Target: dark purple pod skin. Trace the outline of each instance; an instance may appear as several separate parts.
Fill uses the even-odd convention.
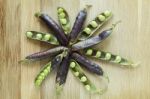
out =
[[[59,67],[57,71],[56,82],[58,85],[59,83],[59,86],[65,83],[66,81],[67,76],[69,69],[69,67],[70,55],[68,55],[65,57],[64,58]]]
[[[77,61],[80,65],[89,71],[98,75],[103,75],[103,71],[101,67],[98,65],[89,60],[77,53],[73,53],[72,56],[73,59]]]
[[[74,25],[70,34],[70,38],[71,42],[74,42],[81,31],[83,25],[85,21],[87,14],[86,10],[81,10],[78,14],[75,21]]]
[[[54,34],[58,40],[61,45],[67,46],[69,42],[68,43],[68,38],[66,37],[64,32],[62,28],[49,16],[46,14],[40,14],[40,16],[39,16],[41,20],[43,20],[49,27],[51,29],[54,31]]]
[[[30,55],[26,57],[26,59],[33,60],[39,60],[37,59],[41,60],[39,59],[44,59],[58,54],[62,52],[64,50],[68,48],[62,47],[57,47],[55,48],[44,51],[38,52]]]

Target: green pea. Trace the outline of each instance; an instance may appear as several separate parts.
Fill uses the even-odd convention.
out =
[[[43,71],[40,75],[43,77],[45,77],[45,75]]]
[[[111,15],[111,12],[107,10],[107,11],[104,12],[104,14],[107,18],[108,17]]]
[[[89,28],[84,28],[86,29],[82,30],[88,34],[92,33],[91,32],[91,29]]]
[[[42,76],[38,76],[37,80],[38,79],[39,80],[43,80],[44,78]]]
[[[43,39],[43,40],[48,41],[51,37],[51,35],[50,34],[46,34]]]
[[[81,76],[81,82],[83,82],[87,81],[87,79],[84,75],[82,78]]]
[[[37,86],[41,85],[42,80],[36,80],[35,83],[36,87]]]
[[[103,22],[105,20],[105,16],[101,15],[100,16],[99,14],[98,19]]]
[[[58,8],[58,13],[62,13],[64,11],[63,8]]]
[[[60,18],[65,18],[65,13],[63,12],[62,11],[59,15]]]
[[[93,51],[92,49],[88,49],[86,53],[86,55],[92,55]]]
[[[67,20],[63,18],[64,19],[60,19],[60,22],[63,24],[67,24]]]
[[[121,61],[121,57],[120,56],[116,56],[116,59],[114,61],[115,63],[119,63]]]
[[[36,39],[40,40],[42,38],[42,34],[37,34],[36,37]]]
[[[85,85],[86,90],[90,91],[91,88],[90,85]]]
[[[75,72],[74,74],[75,76],[79,76],[79,72]]]
[[[74,68],[76,64],[74,63],[76,62],[71,62],[70,65],[71,68]]]
[[[90,25],[94,28],[95,28],[99,25],[95,22],[97,21],[91,21]]]
[[[95,56],[96,58],[100,58],[101,54],[101,52],[99,51],[97,51]]]
[[[110,53],[106,53],[105,58],[107,60],[109,60],[111,58],[111,54]]]
[[[30,38],[32,38],[33,34],[32,32],[28,31],[27,33],[26,31],[26,36]]]
[[[44,71],[45,76],[46,75],[50,72],[46,69]]]

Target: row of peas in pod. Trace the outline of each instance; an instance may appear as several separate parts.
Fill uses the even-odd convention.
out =
[[[99,50],[97,50],[90,48],[86,49],[83,51],[87,56],[90,56],[98,59],[107,61],[118,64],[126,66],[133,67],[137,65],[135,64],[133,64],[133,62],[122,57],[118,55],[111,54],[110,52],[106,52]]]
[[[71,60],[70,63],[70,67],[73,73],[80,81],[84,86],[87,91],[95,93],[101,93],[104,91],[102,90],[97,90],[96,86],[91,82],[83,72],[83,71],[80,66],[75,60]]]
[[[71,27],[69,18],[68,14],[64,8],[60,7],[57,8],[58,18],[59,22],[64,31],[67,36],[70,31],[70,27]]]
[[[47,76],[50,72],[51,70],[51,62],[50,62],[44,66],[41,70],[40,72],[35,79],[35,84],[36,86],[40,86],[43,81]]]
[[[57,39],[54,35],[47,33],[38,32],[34,31],[27,31],[26,34],[27,37],[31,39],[38,40],[49,43],[54,45],[58,45],[59,43]]]
[[[93,35],[96,31],[97,30],[106,22],[112,17],[112,12],[110,11],[105,11],[101,13],[88,24],[81,32],[79,36],[79,40],[84,40],[90,37],[91,35],[92,37],[92,33]]]

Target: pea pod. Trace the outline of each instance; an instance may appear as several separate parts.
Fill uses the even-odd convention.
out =
[[[64,57],[57,71],[56,80],[56,90],[57,94],[60,94],[63,88],[64,83],[65,84],[67,76],[69,70],[69,66],[70,56],[68,53],[67,56]]]
[[[58,18],[59,22],[65,33],[67,36],[70,32],[70,28],[71,28],[69,17],[67,11],[62,7],[58,7],[57,10]]]
[[[23,62],[27,62],[32,61],[39,60],[51,57],[56,55],[66,50],[68,50],[68,48],[61,46],[60,47],[56,47],[51,49],[39,52],[26,56],[26,58],[25,59],[20,61],[22,63]]]
[[[84,73],[82,69],[78,63],[74,60],[71,60],[70,63],[70,69],[71,69],[73,74],[77,77],[84,86],[86,90],[90,92],[95,93],[103,94],[107,89],[107,87],[103,88],[105,89],[99,89],[99,91],[96,87],[88,78]]]
[[[51,71],[57,68],[57,67],[61,62],[64,56],[64,53],[57,55],[54,59],[43,67],[38,75],[36,76],[35,81],[34,81],[36,86],[40,86],[41,84],[47,76]]]
[[[72,46],[74,50],[78,50],[90,47],[91,46],[95,45],[101,42],[107,38],[113,31],[117,24],[121,22],[119,21],[114,24],[112,24],[112,26],[110,28],[103,31],[99,34],[95,36],[90,38],[83,41],[81,41],[77,43]]]
[[[100,14],[87,25],[81,32],[79,36],[79,40],[84,40],[92,36],[98,29],[112,17],[112,13],[109,11],[105,11]]]
[[[77,53],[73,53],[72,56],[72,58],[78,62],[82,67],[93,73],[98,75],[102,75],[102,77],[104,73],[102,69],[99,65],[94,63],[91,61],[87,59],[81,55]]]
[[[54,45],[59,45],[59,43],[57,39],[54,35],[48,33],[44,33],[35,31],[27,31],[26,34],[27,37],[31,39],[37,40],[48,43]]]
[[[89,48],[87,49],[86,49],[83,51],[85,55],[86,54],[88,56],[90,56],[101,60],[108,61],[112,63],[114,63],[122,65],[126,67],[135,67],[139,64],[135,64],[131,61],[118,55],[113,54],[109,52],[105,52],[103,51],[90,48]]]
[[[69,42],[68,41],[67,37],[66,37],[64,32],[62,28],[49,16],[47,14],[41,13],[37,13],[34,15],[38,17],[46,23],[50,29],[52,29],[54,33],[53,33],[61,45],[67,46]]]
[[[73,44],[77,39],[78,34],[80,33],[83,25],[85,21],[87,14],[87,13],[86,9],[82,10],[81,10],[78,14],[74,23],[74,25],[70,34],[70,39]]]

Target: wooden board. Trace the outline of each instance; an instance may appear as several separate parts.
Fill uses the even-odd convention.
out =
[[[150,52],[149,53],[150,47],[150,8],[150,0],[0,0],[0,99],[150,99],[150,68],[149,64]],[[112,52],[134,60],[136,62],[140,61],[141,63],[140,67],[135,69],[123,69],[118,66],[113,65],[108,63],[100,62],[96,62],[101,64],[104,69],[108,74],[110,78],[110,82],[108,91],[102,95],[95,95],[89,94],[85,91],[83,87],[75,77],[69,72],[66,84],[62,93],[59,97],[56,96],[55,91],[55,74],[52,74],[46,79],[41,88],[36,88],[33,83],[34,79],[36,75],[39,71],[42,66],[45,62],[23,65],[18,64],[18,61],[22,59],[27,55],[48,48],[45,44],[26,39],[25,32],[29,30],[48,31],[48,29],[44,26],[34,17],[34,13],[39,11],[46,12],[56,20],[57,20],[57,16],[56,9],[59,6],[66,8],[68,12],[71,19],[71,23],[73,24],[78,11],[83,8],[87,4],[94,6],[88,11],[87,23],[99,13],[107,9],[113,11],[114,15],[113,19],[106,25],[103,27],[105,28],[109,26],[114,22],[122,19],[122,23],[118,25],[113,34],[106,40],[97,46],[97,48]],[[100,85],[100,80],[96,79],[94,75],[87,73],[87,74],[93,81],[96,85]]]

